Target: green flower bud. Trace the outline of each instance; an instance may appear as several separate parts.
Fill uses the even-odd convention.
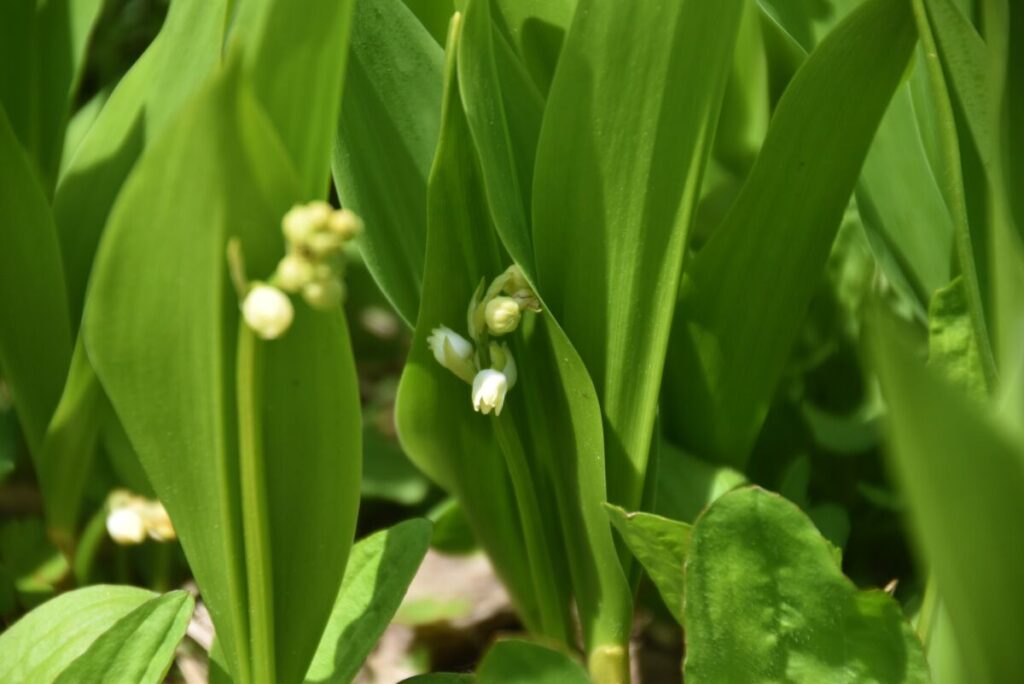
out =
[[[344,298],[344,287],[338,278],[331,278],[324,280],[314,280],[306,284],[302,289],[302,296],[309,305],[317,309],[326,310],[339,306]]]
[[[513,298],[505,296],[499,296],[488,301],[485,307],[485,322],[490,333],[495,336],[504,335],[512,332],[517,328],[521,318],[521,311],[519,303]]]

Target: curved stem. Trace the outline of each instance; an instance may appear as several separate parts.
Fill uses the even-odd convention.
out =
[[[244,541],[250,624],[250,645],[253,681],[257,684],[273,684],[275,680],[272,567],[262,442],[260,412],[261,399],[260,394],[262,359],[260,342],[243,322],[240,326],[237,359],[237,391],[239,438],[239,472],[241,483],[242,524]]]

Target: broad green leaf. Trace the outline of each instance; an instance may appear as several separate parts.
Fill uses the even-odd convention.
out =
[[[427,239],[423,289],[413,343],[401,380],[396,401],[396,418],[401,444],[414,463],[437,483],[456,496],[474,528],[474,534],[488,552],[530,630],[540,631],[539,607],[528,566],[524,538],[507,467],[497,442],[492,419],[473,413],[470,387],[437,363],[426,340],[433,327],[440,325],[462,326],[468,304],[481,278],[497,276],[504,268],[492,227],[469,131],[463,115],[455,75],[455,52],[449,51],[443,121],[427,198]],[[450,35],[449,44],[453,46],[457,37]]]
[[[0,104],[6,109],[13,129],[31,158],[41,186],[47,196],[51,195],[56,181],[67,120],[84,60],[88,41],[103,4],[102,0],[8,0],[0,5],[0,65]]]
[[[53,209],[61,246],[72,325],[77,328],[81,316],[86,287],[96,250],[110,211],[122,185],[148,141],[154,140],[220,60],[228,0],[175,0],[171,5],[161,32],[118,84],[61,176],[57,188]]]
[[[1024,546],[1013,522],[1024,519],[1024,447],[1018,437],[1011,437],[994,421],[980,412],[979,406],[931,372],[914,356],[891,319],[875,315],[870,350],[889,408],[890,461],[903,488],[913,526],[948,612],[969,681],[1006,681],[1024,670],[1024,654],[1019,646],[1019,635],[1024,633],[1024,615],[1016,608],[1024,602],[1019,578],[1024,572]]]
[[[498,642],[490,649],[481,662],[476,675],[477,684],[589,684],[591,680],[581,666],[567,655],[527,641],[510,639]]]
[[[250,41],[246,46],[246,71],[257,99],[263,106],[281,138],[301,181],[302,198],[321,198],[329,186],[330,148],[339,111],[355,0],[318,0],[305,2],[299,12],[289,0],[265,0],[263,9],[253,28],[251,36],[243,35],[242,40]]]
[[[950,381],[964,389],[974,398],[984,399],[987,393],[976,342],[971,325],[962,279],[958,277],[946,287],[936,292],[929,307],[929,364]]]
[[[60,595],[32,611],[0,635],[0,681],[46,684],[55,681],[62,671],[89,648],[97,639],[118,621],[154,597],[152,592],[135,587],[96,585]]]
[[[37,182],[29,161],[16,138],[4,111],[0,107],[0,241],[4,245],[0,252],[0,367],[8,385],[31,453],[38,458],[48,423],[59,401],[71,355],[72,342],[59,247],[52,217],[45,196]]]
[[[449,22],[455,9],[455,3],[451,0],[403,0],[404,4],[412,11],[419,21],[440,46],[444,44]]]
[[[657,405],[658,393],[685,246],[730,67],[744,2],[619,3],[581,0],[559,59],[541,129],[533,188],[533,231],[539,292],[583,359],[597,389],[605,423],[608,500],[633,508],[639,507]]]
[[[475,677],[471,674],[461,673],[431,673],[414,676],[401,681],[400,684],[471,684],[476,681]]]
[[[390,622],[428,549],[431,535],[431,525],[427,520],[413,519],[371,536],[354,545],[332,613],[306,676],[306,682],[346,683],[352,681]]]
[[[237,296],[228,281],[225,255],[228,236],[240,237],[250,278],[267,277],[284,252],[280,218],[301,195],[286,154],[260,107],[229,72],[217,78],[144,156],[115,208],[92,286],[86,323],[86,345],[99,375],[159,497],[168,508],[213,618],[234,676],[246,681],[248,620],[257,622],[258,676],[285,681],[301,680],[312,656],[340,584],[354,528],[359,489],[361,424],[354,364],[342,311],[316,312],[297,301],[294,322],[285,337],[270,343],[253,342],[251,359],[236,358],[239,324]],[[150,217],[144,225],[136,222],[138,214]]]
[[[775,112],[762,150],[733,208],[688,269],[681,288],[681,316],[676,318],[673,381],[666,388],[677,411],[665,425],[675,426],[679,443],[693,451],[735,464],[743,464],[762,423],[789,350],[812,297],[874,132],[907,64],[915,40],[913,18],[905,3],[869,0],[852,12],[814,51],[791,82]]]
[[[753,682],[776,681],[821,682],[929,682],[928,671],[922,648],[893,598],[879,590],[861,591],[840,572],[827,541],[818,533],[813,524],[792,502],[758,488],[743,488],[722,496],[698,519],[691,537],[685,576],[686,655],[684,676],[688,682]]]
[[[158,684],[163,681],[173,659],[176,646],[183,636],[190,620],[194,606],[194,599],[186,591],[174,591],[146,602],[121,619],[92,643],[56,680],[56,684],[100,684],[108,682],[131,682],[141,684]]]
[[[670,612],[679,624],[683,624],[683,570],[692,530],[691,525],[649,513],[639,512],[630,513],[616,506],[607,503],[606,508],[610,519],[631,552],[638,560],[656,587]]]
[[[357,0],[353,20],[350,61],[346,75],[332,166],[335,184],[342,203],[361,215],[367,225],[360,243],[363,258],[381,289],[401,317],[410,327],[416,321],[424,270],[427,179],[438,135],[442,87],[443,51],[400,0]]]

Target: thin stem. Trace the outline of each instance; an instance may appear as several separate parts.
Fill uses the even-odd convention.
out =
[[[497,436],[509,469],[523,527],[527,550],[527,556],[534,587],[537,593],[543,634],[563,645],[567,643],[570,632],[559,607],[563,599],[555,583],[555,569],[552,564],[553,550],[548,542],[531,474],[520,438],[511,423],[511,415],[504,419],[496,418],[494,422]]]
[[[243,322],[240,326],[237,360],[237,390],[239,437],[239,473],[241,481],[242,522],[247,575],[250,628],[250,640],[253,682],[257,684],[272,684],[277,680],[274,652],[273,591],[269,524],[265,488],[265,466],[263,458],[260,412],[260,382],[262,365],[261,344]]]

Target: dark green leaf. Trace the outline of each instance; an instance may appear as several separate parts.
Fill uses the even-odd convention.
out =
[[[733,683],[775,681],[822,682],[929,682],[928,669],[920,643],[904,620],[897,602],[882,591],[861,591],[840,572],[828,543],[795,505],[776,495],[757,488],[743,488],[722,496],[699,518],[693,529],[686,568],[685,589],[686,652],[685,675],[687,682],[728,682]]]
[[[493,646],[484,658],[477,671],[476,680],[479,684],[589,684],[591,680],[581,666],[567,655],[526,641],[516,640],[499,641]]]
[[[676,410],[666,425],[675,426],[684,447],[734,463],[743,464],[767,412],[768,405],[795,336],[812,297],[827,257],[874,132],[907,64],[915,40],[913,19],[905,3],[886,0],[867,0],[828,36],[801,68],[778,105],[760,155],[730,213],[688,270],[682,286],[681,317],[675,320],[674,377],[680,380],[667,387]]]
[[[342,203],[361,215],[367,226],[360,245],[368,268],[394,308],[410,327],[416,320],[423,275],[426,234],[426,183],[438,134],[442,85],[443,51],[400,0],[358,0],[354,12],[350,61],[346,77],[332,167],[337,190]]]

